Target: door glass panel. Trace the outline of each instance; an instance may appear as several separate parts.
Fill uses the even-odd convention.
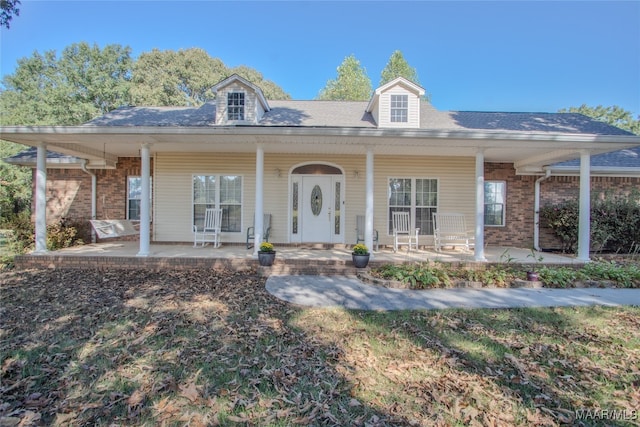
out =
[[[340,186],[340,182],[335,182],[335,195],[334,218],[334,234],[339,235],[340,233],[340,218],[341,214],[340,207],[340,198],[341,200],[340,192],[341,188]]]
[[[297,235],[298,231],[298,182],[293,182],[292,199],[292,233]]]
[[[318,216],[321,212],[322,208],[322,191],[319,185],[315,185],[311,193],[311,209],[314,216]]]

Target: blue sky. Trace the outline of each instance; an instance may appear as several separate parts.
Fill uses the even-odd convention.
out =
[[[1,76],[14,72],[18,59],[51,50],[60,52],[68,45],[83,41],[103,47],[108,44],[130,45],[134,57],[153,48],[174,50],[198,47],[219,58],[228,66],[246,65],[256,69],[280,86],[295,99],[314,99],[329,79],[336,78],[336,67],[352,53],[365,68],[374,86],[378,85],[381,72],[394,50],[401,50],[410,65],[418,70],[421,85],[431,94],[434,106],[441,110],[512,111],[554,112],[561,108],[582,105],[618,105],[637,116],[640,112],[640,1],[497,2],[429,1],[410,2],[246,1],[38,1],[22,0],[20,16],[14,17],[9,30],[1,29]]]

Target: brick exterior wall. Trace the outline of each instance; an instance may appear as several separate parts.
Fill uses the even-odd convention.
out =
[[[534,214],[534,184],[537,177],[531,176],[516,175],[513,164],[499,163],[485,163],[485,181],[506,181],[506,189],[505,226],[497,227],[485,227],[485,244],[496,246],[508,246],[529,248],[533,246]]]
[[[86,223],[91,217],[91,176],[80,169],[47,169],[47,184],[46,188],[47,204],[47,224],[53,223],[63,219],[76,223]],[[89,170],[96,174],[97,180],[96,215],[97,219],[126,219],[127,189],[127,176],[141,176],[141,158],[118,158],[117,169]],[[129,236],[121,239],[136,240],[137,236]],[[35,206],[32,206],[32,212],[35,212]],[[153,163],[151,163],[151,171],[153,171]],[[87,242],[88,236],[83,236]],[[35,175],[33,180],[35,184]]]
[[[534,192],[535,182],[538,176],[517,176],[513,164],[495,163],[485,163],[485,181],[496,180],[506,182],[506,218],[504,227],[485,227],[485,244],[492,245],[511,246],[528,248],[533,246],[534,214]],[[579,195],[579,176],[553,176],[541,183],[541,206],[558,203],[571,198],[578,199]],[[599,177],[591,177],[591,192],[592,196],[604,197],[605,193],[611,191],[617,194],[628,194],[633,189],[640,190],[640,178],[626,177]],[[540,244],[543,249],[558,249],[562,246],[548,228],[540,227]]]

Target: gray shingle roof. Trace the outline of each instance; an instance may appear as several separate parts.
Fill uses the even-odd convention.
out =
[[[436,130],[488,130],[533,133],[587,134],[596,135],[632,135],[631,133],[580,114],[572,113],[522,113],[500,112],[439,111],[424,100],[421,104],[421,128]],[[334,101],[269,101],[272,110],[265,113],[258,126],[351,127],[376,128],[376,124],[371,114],[365,112],[368,102]],[[170,126],[199,127],[215,126],[216,103],[211,102],[198,107],[123,107],[110,112],[85,124],[84,126]]]
[[[125,127],[142,126],[182,126],[189,127],[212,126],[215,124],[215,103],[206,103],[199,107],[121,107],[88,122],[82,126],[112,126],[116,127],[121,126]]]
[[[640,146],[637,147],[591,156],[591,167],[629,168],[640,168]],[[575,159],[569,161],[558,163],[552,166],[567,167],[580,167],[580,159]]]
[[[23,151],[4,159],[6,162],[13,164],[35,164],[37,155],[37,147],[29,147]],[[47,162],[61,164],[80,163],[80,158],[51,151],[47,151],[46,158],[47,156]]]

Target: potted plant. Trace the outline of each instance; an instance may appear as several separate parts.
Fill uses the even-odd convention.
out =
[[[533,248],[532,248],[529,255],[527,255],[527,258],[532,258],[535,262],[531,270],[526,271],[527,277],[527,281],[531,281],[536,282],[540,281],[539,273],[537,271],[537,267],[539,263],[543,261],[544,257],[535,252]]]
[[[272,266],[274,262],[276,253],[273,244],[266,242],[262,242],[259,248],[258,255],[259,264],[262,266]]]
[[[352,250],[352,259],[353,263],[356,268],[364,268],[368,265],[370,254],[368,248],[363,244],[356,244]]]

